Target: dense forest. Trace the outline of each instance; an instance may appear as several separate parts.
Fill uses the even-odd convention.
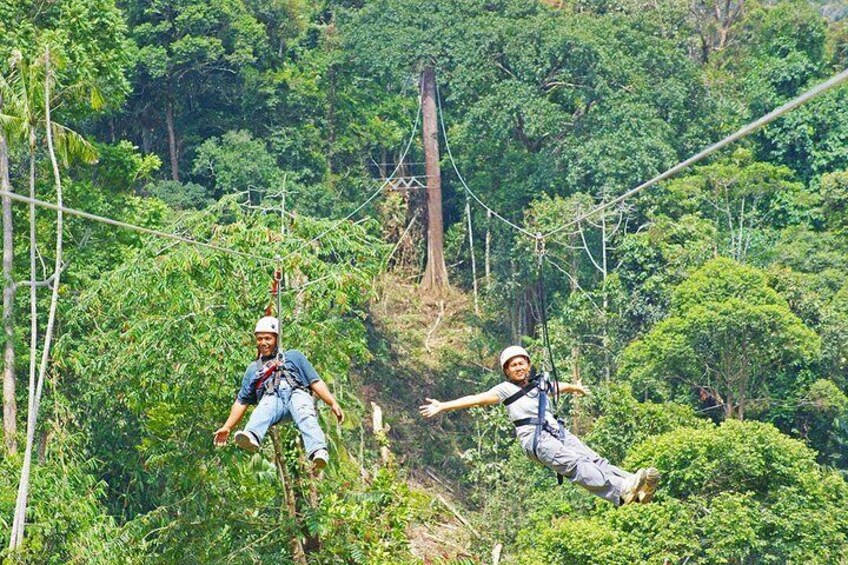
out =
[[[3,443],[0,447],[0,562],[49,564],[204,563],[385,564],[848,564],[848,84],[836,86],[685,169],[622,199],[624,194],[848,68],[848,4],[843,0],[0,0],[0,189],[3,195]],[[503,408],[478,408],[425,420],[417,412],[425,398],[448,399],[489,389],[503,380],[497,354],[511,343],[527,347],[535,364],[592,391],[558,407],[571,430],[610,461],[627,469],[654,465],[663,475],[653,503],[613,507],[524,457]],[[281,344],[304,352],[347,412],[343,425],[319,402],[319,419],[329,439],[331,462],[321,475],[312,471],[293,425],[281,422],[257,454],[212,444],[256,351],[252,327],[274,302],[269,295],[276,269],[281,271]]]

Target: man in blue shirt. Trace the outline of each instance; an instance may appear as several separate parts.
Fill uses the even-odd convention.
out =
[[[238,393],[225,424],[214,433],[214,444],[219,447],[225,445],[233,427],[237,425],[250,405],[257,405],[244,430],[236,432],[233,439],[237,446],[251,452],[258,451],[262,441],[270,426],[285,418],[292,419],[301,433],[306,453],[317,469],[325,467],[329,458],[325,436],[319,425],[311,392],[315,394],[329,406],[340,424],[344,421],[344,413],[325,383],[320,379],[313,366],[301,352],[296,350],[287,350],[280,361],[277,357],[279,326],[277,318],[264,316],[257,324],[255,330],[258,358],[248,366]]]

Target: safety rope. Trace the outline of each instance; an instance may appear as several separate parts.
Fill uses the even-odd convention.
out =
[[[283,281],[282,270],[282,260],[278,255],[277,260],[277,267],[274,274],[273,287],[274,296],[275,300],[277,325],[278,332],[277,339],[277,346],[276,359],[279,371],[286,372],[285,361],[282,345],[282,338],[281,293]],[[278,372],[277,375],[281,374]]]
[[[557,415],[559,398],[559,379],[554,356],[550,342],[548,329],[547,312],[546,290],[544,282],[544,268],[543,259],[545,255],[544,240],[541,234],[536,234],[537,274],[537,281],[540,305],[540,313],[543,343],[548,357],[548,363],[551,369],[551,374],[553,378],[553,392],[552,397],[553,413]]]

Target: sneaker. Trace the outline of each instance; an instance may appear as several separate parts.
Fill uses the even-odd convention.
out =
[[[645,469],[639,469],[636,473],[632,475],[622,484],[620,496],[621,505],[629,504],[638,499],[639,492],[644,487],[646,480],[646,473]]]
[[[328,464],[329,458],[329,454],[327,450],[322,448],[317,450],[312,454],[311,458],[313,462],[313,467],[317,470],[322,470]]]
[[[645,480],[643,485],[638,493],[638,501],[641,503],[647,503],[651,501],[655,493],[661,474],[655,467],[650,467],[644,470]]]
[[[260,449],[260,445],[258,441],[252,433],[243,431],[237,431],[234,435],[234,443],[240,448],[252,453],[256,453]]]

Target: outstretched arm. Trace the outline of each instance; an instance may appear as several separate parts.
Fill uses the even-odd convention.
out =
[[[495,404],[499,402],[499,397],[495,394],[489,391],[478,394],[465,396],[451,401],[443,402],[429,398],[425,398],[428,403],[419,407],[420,414],[426,418],[432,418],[441,413],[478,406],[486,406]]]
[[[215,432],[214,433],[214,444],[219,447],[224,446],[226,443],[231,431],[240,421],[247,409],[248,405],[236,400],[233,404],[229,416],[224,425]]]
[[[567,393],[571,393],[579,395],[586,395],[590,394],[589,390],[581,384],[576,384],[560,382],[558,383],[559,387],[559,394]]]

